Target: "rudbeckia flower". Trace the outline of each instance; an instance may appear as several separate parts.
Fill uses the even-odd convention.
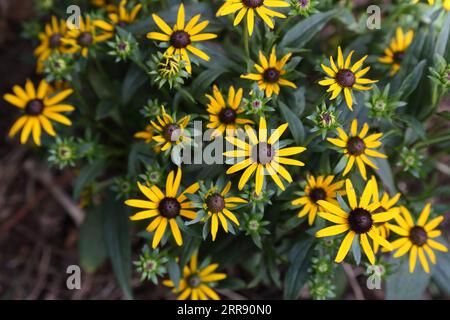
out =
[[[442,215],[434,218],[428,222],[431,206],[428,202],[425,206],[416,223],[415,223],[409,211],[406,207],[401,206],[401,214],[394,217],[398,225],[388,224],[389,229],[402,237],[392,242],[393,249],[397,250],[392,257],[398,258],[409,252],[409,272],[412,273],[415,269],[418,255],[421,264],[426,273],[430,272],[428,260],[433,264],[436,264],[436,256],[432,249],[443,252],[449,251],[444,245],[433,239],[441,235],[441,231],[435,230],[444,219]]]
[[[230,209],[234,208],[240,203],[247,203],[247,200],[241,198],[228,195],[231,188],[231,182],[228,182],[223,189],[218,191],[216,187],[211,188],[205,195],[203,198],[203,208],[207,213],[209,219],[210,217],[210,223],[212,240],[215,241],[219,225],[219,220],[224,231],[228,233],[229,229],[228,225],[230,221],[239,227],[239,222],[234,213],[231,212]]]
[[[347,58],[345,60],[340,46],[338,48],[338,53],[337,66],[335,63],[333,57],[330,56],[330,62],[331,68],[321,63],[321,67],[328,76],[325,80],[320,81],[319,84],[323,86],[329,86],[327,92],[331,92],[330,100],[334,100],[343,92],[347,106],[351,110],[353,110],[353,101],[352,90],[360,90],[364,91],[372,89],[372,85],[368,87],[363,85],[379,82],[376,80],[372,80],[365,78],[361,78],[371,69],[369,67],[359,70],[368,56],[365,56],[354,64],[351,66],[351,61],[354,51],[351,51]]]
[[[335,224],[320,230],[316,233],[316,237],[325,237],[338,235],[343,233],[347,233],[341,244],[334,262],[339,263],[343,261],[356,237],[359,242],[371,265],[375,263],[375,256],[368,238],[389,250],[393,249],[391,245],[386,239],[381,237],[375,229],[375,224],[385,222],[394,218],[394,214],[390,212],[385,212],[375,213],[375,210],[379,207],[379,203],[371,201],[374,187],[372,179],[367,182],[361,197],[358,203],[355,191],[350,180],[348,178],[345,183],[346,187],[346,194],[348,201],[348,207],[344,208],[324,200],[319,200],[318,204],[326,210],[318,212],[319,216]]]
[[[54,93],[54,91],[45,80],[42,80],[37,88],[37,90],[31,81],[27,80],[26,84],[24,89],[16,85],[13,89],[14,94],[7,93],[3,97],[6,101],[15,106],[23,111],[24,115],[17,120],[9,131],[9,136],[13,137],[18,131],[22,129],[20,140],[21,144],[25,144],[31,134],[36,145],[41,145],[41,137],[42,127],[50,136],[56,136],[56,133],[50,120],[70,126],[72,124],[70,120],[60,113],[73,111],[75,108],[71,105],[60,103],[73,93],[73,89],[68,89],[58,93]]]
[[[396,30],[396,38],[392,39],[389,47],[385,51],[385,56],[378,59],[379,62],[392,65],[391,75],[397,73],[400,68],[402,62],[407,49],[410,45],[413,39],[414,34],[413,30],[409,30],[406,34],[403,31],[399,26]]]
[[[164,107],[161,107],[161,111],[162,115],[158,115],[157,118],[158,122],[154,121],[150,122],[152,126],[155,130],[157,134],[153,136],[153,139],[161,149],[161,151],[165,151],[170,149],[174,144],[177,145],[180,143],[189,141],[190,137],[186,133],[186,128],[190,120],[190,116],[186,116],[177,121],[171,115],[167,114]]]
[[[57,52],[61,53],[65,52],[63,44],[61,40],[64,36],[67,30],[66,25],[66,21],[62,20],[58,21],[58,19],[56,16],[52,16],[51,23],[45,25],[44,32],[39,33],[38,38],[39,36],[40,44],[35,50],[34,53],[38,60],[37,65],[37,71],[38,73],[42,72],[43,68],[43,63],[53,52]]]
[[[144,140],[145,143],[148,144],[153,141],[154,131],[154,127],[151,125],[147,125],[144,131],[140,131],[135,133],[134,136],[136,138]]]
[[[129,12],[126,7],[127,3],[127,0],[121,0],[117,12],[113,12],[108,15],[110,22],[102,20],[95,20],[94,23],[95,26],[105,31],[108,36],[107,39],[111,38],[115,33],[115,27],[117,26],[123,28],[129,25],[135,21],[138,14],[142,7],[142,5],[138,4],[131,9]]]
[[[240,126],[246,124],[251,124],[254,122],[241,116],[244,111],[241,107],[243,93],[243,89],[239,88],[236,92],[234,87],[230,86],[226,101],[217,86],[213,85],[213,96],[207,94],[206,96],[209,100],[209,104],[207,106],[207,110],[210,115],[209,118],[209,123],[207,124],[207,128],[216,129],[212,135],[214,137],[222,135],[225,131],[231,134]]]
[[[338,181],[333,183],[334,176],[319,176],[315,177],[311,175],[307,175],[307,184],[301,197],[297,198],[290,203],[295,206],[302,205],[303,207],[298,213],[298,217],[301,218],[308,215],[308,221],[309,225],[313,224],[318,211],[323,210],[318,203],[319,200],[324,200],[338,206],[338,203],[336,200],[337,194],[344,195],[346,191],[340,190],[344,186],[344,181]]]
[[[253,73],[241,75],[241,78],[258,81],[258,86],[260,90],[265,91],[266,97],[271,97],[273,93],[278,94],[280,90],[280,86],[287,86],[293,88],[297,88],[293,82],[287,80],[282,77],[286,72],[284,67],[291,56],[293,54],[291,53],[286,54],[281,60],[277,60],[276,52],[276,48],[273,46],[270,56],[268,60],[260,50],[259,55],[260,64],[255,64],[254,66],[258,73]]]
[[[184,267],[183,272],[183,276],[179,283],[178,287],[175,287],[174,283],[170,280],[164,280],[163,284],[169,287],[173,288],[173,293],[178,295],[177,300],[184,300],[189,299],[194,300],[207,300],[211,299],[216,300],[220,300],[220,298],[214,290],[210,286],[210,284],[222,280],[226,278],[226,274],[222,273],[215,273],[215,270],[220,266],[216,263],[208,265],[202,267],[198,267],[198,256],[196,252],[191,257],[189,264]]]
[[[273,17],[286,18],[284,14],[268,9],[274,7],[289,7],[290,4],[281,0],[225,0],[225,3],[218,9],[216,16],[224,16],[238,12],[234,20],[234,26],[236,26],[242,21],[247,13],[247,25],[248,33],[251,37],[254,27],[255,11],[272,30],[274,27]]]
[[[249,139],[249,144],[236,137],[226,137],[226,140],[238,148],[237,150],[223,152],[226,157],[241,159],[245,158],[229,168],[226,173],[231,174],[245,169],[240,179],[238,187],[241,191],[253,173],[256,172],[255,177],[256,184],[255,189],[256,195],[260,195],[263,187],[264,178],[267,173],[281,190],[286,190],[279,176],[280,175],[290,183],[293,181],[291,176],[283,165],[305,166],[303,162],[286,157],[298,154],[306,150],[304,147],[291,147],[280,149],[277,142],[284,132],[288,127],[287,123],[280,125],[267,139],[267,127],[265,118],[261,117],[260,119],[258,136],[253,128],[248,125],[245,126],[245,130]]]
[[[199,187],[198,183],[194,183],[183,191],[180,190],[180,184],[182,176],[182,172],[179,167],[175,176],[175,171],[171,171],[168,176],[166,182],[165,194],[155,185],[148,187],[143,185],[138,182],[138,186],[140,190],[149,200],[131,199],[124,201],[126,205],[137,208],[146,209],[130,217],[132,221],[153,218],[152,222],[148,226],[146,230],[151,233],[154,232],[152,243],[152,247],[156,248],[160,242],[166,230],[168,223],[173,236],[177,245],[181,246],[183,242],[182,236],[176,219],[180,216],[189,219],[195,219],[196,213],[190,209],[193,207],[193,203],[189,201],[186,195],[195,193]]]
[[[147,38],[160,41],[167,42],[169,46],[166,52],[169,56],[176,54],[186,63],[186,71],[191,74],[192,70],[188,51],[206,61],[209,61],[210,57],[191,43],[214,39],[218,35],[210,33],[199,33],[206,28],[209,23],[207,20],[197,23],[202,15],[198,14],[191,19],[186,25],[185,22],[185,11],[183,3],[181,3],[178,12],[176,24],[171,29],[157,14],[152,14],[153,19],[156,24],[163,32],[151,32],[147,34]]]
[[[89,51],[96,43],[104,41],[110,36],[108,34],[98,35],[96,33],[96,29],[91,20],[90,16],[86,16],[84,20],[83,17],[80,17],[79,25],[80,29],[75,29],[69,30],[66,34],[61,40],[63,44],[67,46],[66,53],[74,54],[80,52],[82,56],[86,58],[88,55]]]
[[[344,155],[347,159],[347,163],[343,173],[344,177],[351,169],[356,161],[357,166],[363,179],[366,181],[367,177],[365,165],[369,166],[376,170],[379,168],[371,161],[369,157],[387,158],[386,155],[372,149],[381,147],[382,143],[378,140],[384,135],[381,133],[372,134],[368,136],[369,127],[367,123],[364,123],[363,127],[359,133],[357,131],[358,127],[358,123],[356,119],[354,119],[351,124],[350,135],[347,135],[342,128],[337,127],[339,138],[327,138],[327,140],[336,146],[343,149]]]

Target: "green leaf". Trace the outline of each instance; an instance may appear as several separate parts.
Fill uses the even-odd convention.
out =
[[[107,249],[117,281],[127,299],[132,299],[131,278],[131,246],[130,225],[128,217],[129,215],[124,204],[115,200],[112,195],[104,200],[101,210],[103,214],[104,226],[104,232]]]
[[[417,87],[422,77],[426,63],[426,60],[423,60],[417,64],[413,70],[406,78],[400,87],[399,92],[401,96],[401,99],[404,100],[411,95],[411,94]]]
[[[140,68],[133,64],[129,69],[126,75],[122,85],[121,92],[121,101],[123,105],[128,104],[138,90],[145,84],[148,79],[146,74]]]
[[[442,56],[445,56],[447,45],[448,47],[448,41],[450,34],[450,14],[447,14],[446,17],[445,22],[441,30],[436,43],[435,50],[435,54],[438,54]]]
[[[178,287],[180,281],[181,275],[180,267],[174,258],[170,257],[168,263],[168,270],[170,281],[171,279],[175,286],[176,287]]]
[[[289,130],[290,130],[295,141],[297,145],[301,145],[301,144],[304,140],[305,134],[305,130],[303,125],[301,121],[284,103],[280,101],[279,106],[284,119],[288,122],[289,126]]]
[[[358,265],[359,266],[361,262],[361,249],[359,235],[356,235],[353,240],[352,242],[351,249],[352,247],[352,252],[356,265]]]
[[[394,181],[394,179],[391,168],[387,159],[377,158],[371,158],[374,163],[379,169],[380,170],[375,170],[376,173],[383,183],[391,195],[393,195],[397,193],[396,185]],[[379,151],[382,152],[382,150]]]
[[[435,269],[432,276],[432,279],[438,286],[446,295],[450,295],[450,256],[448,253],[436,252],[437,265],[436,263]]]
[[[85,166],[81,169],[77,178],[75,181],[73,194],[74,198],[78,198],[83,190],[88,184],[92,182],[104,172],[107,168],[105,158],[99,158],[92,163]]]

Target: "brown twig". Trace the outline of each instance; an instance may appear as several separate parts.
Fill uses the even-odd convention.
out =
[[[358,300],[365,300],[365,298],[363,292],[356,279],[356,276],[352,268],[349,264],[343,263],[343,268],[348,280],[357,301]]]

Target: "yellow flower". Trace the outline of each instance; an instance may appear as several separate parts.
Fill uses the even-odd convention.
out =
[[[207,94],[206,96],[210,101],[207,106],[207,110],[210,115],[209,118],[209,123],[207,124],[207,128],[216,129],[212,135],[214,137],[221,136],[225,131],[231,135],[240,125],[249,124],[253,124],[253,121],[243,118],[241,114],[245,111],[241,107],[240,108],[244,89],[240,88],[236,92],[233,86],[230,86],[226,102],[217,86],[213,85],[213,96]]]
[[[399,26],[396,30],[396,38],[392,39],[389,48],[386,48],[385,52],[385,56],[378,59],[379,62],[392,65],[392,69],[391,74],[392,75],[396,74],[400,68],[402,62],[407,49],[410,45],[413,39],[414,34],[413,30],[409,30],[406,34],[403,31]]]
[[[318,203],[319,200],[324,200],[338,206],[338,202],[336,200],[337,194],[344,195],[346,191],[340,190],[344,186],[344,181],[338,181],[333,184],[334,176],[319,176],[315,179],[314,176],[308,175],[307,178],[307,184],[304,190],[304,195],[301,197],[296,199],[291,202],[292,205],[301,205],[304,207],[298,213],[298,217],[301,218],[308,215],[308,221],[309,225],[313,224],[318,211],[323,210]]]
[[[436,0],[427,0],[429,5],[434,5],[435,1]],[[420,1],[418,0],[412,0],[413,5],[414,4],[416,4]]]
[[[225,3],[218,9],[216,16],[224,16],[238,12],[234,20],[234,26],[237,26],[243,19],[246,13],[247,15],[247,25],[248,33],[251,37],[254,27],[254,17],[256,12],[271,29],[274,29],[274,22],[272,21],[272,17],[287,18],[284,14],[269,9],[269,7],[289,7],[290,4],[281,0],[225,0]]]
[[[393,197],[391,198],[388,193],[384,192],[380,200],[380,195],[377,182],[374,176],[370,179],[373,180],[373,201],[378,204],[378,208],[374,209],[374,213],[389,212],[394,214],[394,217],[400,213],[400,208],[396,206],[397,203],[400,198],[400,193],[398,193]],[[382,238],[387,239],[390,234],[387,221],[382,223],[375,224],[376,230]],[[377,253],[379,249],[378,243],[374,243],[374,252]]]
[[[91,3],[95,6],[102,8],[104,8],[109,12],[117,12],[117,8],[118,9],[116,4],[117,2],[117,0],[91,0]]]
[[[140,131],[134,134],[134,137],[139,139],[143,139],[146,144],[148,144],[153,141],[154,131],[154,129],[152,125],[147,125],[144,131]]]
[[[41,145],[41,137],[42,127],[50,136],[57,136],[50,119],[51,120],[70,126],[72,123],[68,118],[61,114],[61,112],[69,112],[75,109],[72,105],[64,104],[60,103],[69,96],[73,91],[71,88],[55,94],[54,91],[45,80],[41,81],[37,89],[29,79],[27,81],[24,89],[17,85],[13,87],[14,94],[4,94],[3,99],[22,110],[25,114],[19,118],[12,127],[9,132],[9,136],[13,137],[17,132],[23,128],[20,140],[22,144],[25,144],[31,134],[36,145]]]
[[[367,123],[364,123],[363,127],[359,133],[357,133],[358,123],[355,118],[352,122],[350,132],[350,136],[347,135],[342,128],[337,127],[338,134],[340,139],[336,138],[327,138],[327,140],[336,146],[343,149],[344,155],[347,159],[347,163],[343,173],[343,177],[351,170],[355,162],[357,165],[361,175],[365,181],[367,177],[365,165],[366,164],[376,170],[379,168],[368,158],[370,157],[387,158],[387,156],[377,151],[373,150],[373,148],[379,148],[382,144],[379,140],[383,134],[381,133],[372,134],[368,136],[369,127]]]
[[[346,193],[349,207],[345,209],[323,200],[318,201],[319,205],[324,208],[327,212],[319,212],[318,215],[326,220],[337,224],[320,230],[316,233],[316,237],[325,237],[338,235],[347,232],[341,244],[334,262],[342,262],[346,256],[353,242],[355,237],[357,237],[364,252],[371,264],[375,264],[375,256],[368,238],[370,237],[374,243],[377,243],[391,251],[391,244],[379,235],[374,226],[377,223],[381,223],[391,220],[395,215],[391,212],[383,212],[377,213],[373,212],[378,208],[379,203],[371,201],[374,191],[374,187],[372,179],[367,182],[359,202],[358,203],[355,191],[350,180],[346,179],[345,183],[346,187]]]
[[[182,176],[182,172],[179,167],[175,176],[175,171],[171,171],[168,176],[166,182],[165,194],[155,185],[148,187],[143,185],[138,182],[138,186],[140,190],[149,200],[131,199],[124,201],[126,205],[137,208],[146,209],[130,217],[132,221],[153,218],[152,222],[148,226],[146,230],[149,232],[155,232],[152,241],[152,247],[156,248],[160,242],[165,232],[168,223],[177,245],[181,246],[183,242],[182,236],[178,226],[177,219],[180,216],[189,219],[195,219],[196,213],[190,209],[193,207],[193,203],[189,201],[186,195],[195,193],[199,187],[198,183],[193,184],[181,192],[180,188],[180,184]]]
[[[417,255],[425,272],[429,273],[429,265],[425,253],[426,253],[432,264],[436,264],[436,257],[432,249],[444,252],[449,251],[444,245],[432,239],[441,235],[441,231],[435,230],[444,219],[442,215],[435,218],[428,222],[431,206],[428,202],[425,206],[416,223],[415,224],[409,210],[405,207],[401,206],[401,214],[396,216],[395,219],[398,225],[388,224],[389,229],[401,237],[391,243],[394,250],[397,250],[392,257],[398,258],[409,252],[409,272],[411,273],[415,270]]]
[[[41,73],[43,69],[43,63],[53,52],[57,52],[61,53],[65,52],[63,44],[61,40],[64,36],[67,30],[66,26],[66,22],[62,20],[58,22],[57,16],[52,16],[51,23],[45,25],[44,32],[39,33],[40,45],[35,49],[34,54],[37,58],[37,72]]]
[[[186,64],[186,71],[191,74],[192,70],[188,51],[204,60],[209,61],[210,57],[191,43],[208,40],[216,38],[217,34],[207,33],[199,33],[206,28],[209,23],[207,20],[197,23],[202,15],[198,14],[191,19],[186,25],[185,22],[185,11],[183,3],[181,3],[178,12],[177,21],[173,28],[170,28],[157,14],[152,14],[153,19],[156,24],[163,32],[151,32],[147,34],[147,38],[160,41],[166,42],[170,45],[166,52],[170,56],[177,54]]]
[[[239,226],[239,222],[236,217],[229,209],[236,207],[240,203],[247,203],[247,201],[241,198],[237,197],[233,197],[227,196],[231,188],[231,182],[228,182],[222,191],[217,191],[216,188],[212,188],[206,195],[204,201],[203,208],[208,214],[211,220],[211,230],[212,240],[215,241],[218,229],[219,224],[219,220],[225,232],[228,233],[228,219],[238,226]]]
[[[271,97],[273,93],[278,94],[280,90],[280,86],[287,86],[292,88],[296,88],[295,84],[281,77],[287,72],[284,68],[285,65],[290,58],[292,53],[286,54],[281,60],[277,60],[276,52],[276,48],[273,47],[268,61],[260,50],[259,55],[260,64],[255,64],[254,66],[258,73],[253,73],[241,75],[241,79],[242,78],[258,81],[258,85],[261,90],[265,91],[266,97]]]
[[[303,152],[307,148],[301,147],[292,147],[279,149],[278,141],[284,132],[288,127],[287,123],[280,125],[267,139],[267,128],[265,118],[261,117],[260,119],[258,136],[253,128],[248,125],[245,126],[245,130],[249,139],[249,144],[236,137],[226,137],[226,140],[238,148],[238,150],[224,152],[225,157],[236,158],[242,160],[229,168],[226,173],[231,174],[245,169],[240,179],[238,186],[239,190],[242,190],[252,174],[256,171],[256,175],[255,179],[256,183],[255,190],[256,195],[260,195],[264,182],[264,178],[266,174],[270,175],[273,180],[281,190],[285,190],[283,183],[278,175],[279,174],[290,184],[293,180],[290,174],[281,164],[287,165],[304,166],[303,162],[286,157]]]
[[[158,134],[153,136],[153,140],[161,147],[161,151],[165,151],[171,148],[173,144],[179,145],[179,143],[189,141],[190,137],[186,133],[186,128],[190,120],[190,116],[186,116],[177,121],[173,117],[166,113],[165,109],[162,105],[161,110],[162,116],[157,116],[158,123],[154,121],[150,122],[152,126]]]
[[[325,86],[329,86],[328,92],[332,92],[330,100],[334,100],[343,92],[347,106],[351,110],[353,110],[353,103],[352,90],[371,90],[372,86],[367,87],[362,85],[370,84],[378,82],[377,80],[372,80],[365,78],[361,78],[370,70],[370,66],[358,71],[362,66],[367,57],[367,55],[351,66],[351,61],[354,51],[351,51],[347,58],[345,60],[340,46],[338,49],[338,55],[337,66],[335,63],[333,57],[330,56],[330,62],[331,68],[322,64],[320,65],[324,71],[329,77],[319,82],[320,85]]]
[[[214,271],[220,266],[216,263],[208,265],[202,268],[198,268],[198,263],[197,261],[198,257],[197,252],[191,256],[190,263],[183,268],[183,278],[180,280],[179,285],[176,289],[174,283],[170,280],[164,280],[163,284],[169,287],[174,288],[172,293],[178,294],[177,300],[184,300],[188,299],[195,300],[207,300],[211,299],[216,300],[221,300],[217,294],[209,285],[209,283],[220,281],[226,278],[226,274],[222,273],[215,273]]]
[[[89,50],[92,46],[99,42],[105,41],[109,36],[108,34],[96,35],[96,31],[95,27],[91,21],[90,16],[86,16],[85,20],[80,16],[80,29],[75,29],[69,30],[66,35],[61,40],[63,44],[68,46],[66,52],[72,54],[76,53],[81,52],[82,56],[86,58],[88,56]]]
[[[142,7],[142,5],[137,3],[129,13],[126,8],[127,0],[121,0],[118,8],[117,13],[113,12],[108,15],[110,22],[102,20],[95,20],[94,23],[95,26],[105,31],[108,36],[107,40],[114,35],[116,26],[123,28],[135,21],[138,14]]]

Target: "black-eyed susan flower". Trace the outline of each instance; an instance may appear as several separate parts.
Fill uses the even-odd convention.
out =
[[[348,200],[348,207],[339,206],[324,200],[319,200],[318,204],[326,210],[318,212],[319,216],[335,224],[320,230],[316,233],[316,237],[325,237],[338,235],[343,233],[347,233],[341,244],[334,262],[342,262],[346,256],[356,236],[371,265],[375,263],[375,256],[370,243],[369,238],[375,243],[375,242],[389,250],[392,249],[391,244],[385,239],[381,237],[375,229],[375,224],[385,222],[394,218],[393,212],[385,212],[375,213],[375,210],[379,207],[379,203],[372,201],[374,184],[372,179],[368,181],[360,198],[359,203],[353,186],[350,180],[346,179],[345,183],[346,189],[346,196]]]
[[[352,66],[351,61],[354,51],[351,51],[349,55],[345,58],[344,57],[341,47],[338,47],[338,54],[337,65],[336,65],[332,56],[330,56],[330,64],[331,68],[321,63],[322,70],[329,76],[324,80],[319,81],[320,85],[329,87],[327,92],[331,92],[330,100],[334,100],[343,92],[346,103],[349,109],[353,111],[353,90],[360,90],[364,91],[371,90],[372,86],[363,86],[365,85],[379,82],[376,80],[371,80],[367,78],[361,78],[370,70],[370,66],[360,70],[364,62],[368,56],[366,55],[354,64]]]
[[[208,25],[210,21],[206,20],[198,23],[201,16],[199,13],[191,19],[186,25],[185,22],[185,13],[184,4],[181,2],[178,12],[176,24],[172,28],[157,15],[152,13],[153,20],[163,33],[157,32],[150,32],[147,34],[147,38],[154,40],[162,41],[168,43],[169,46],[166,52],[169,56],[176,55],[180,57],[185,62],[187,71],[191,73],[192,69],[188,51],[206,61],[209,61],[209,56],[201,50],[194,46],[192,43],[214,39],[218,35],[211,33],[201,33]]]
[[[66,53],[74,54],[77,53],[81,53],[82,56],[86,58],[88,55],[89,51],[96,43],[104,41],[108,39],[109,35],[105,33],[101,35],[97,35],[97,31],[94,25],[91,21],[90,15],[84,18],[80,16],[79,24],[79,28],[75,28],[67,31],[66,35],[61,39],[62,43],[66,46]]]
[[[164,280],[163,284],[169,287],[173,288],[173,293],[178,295],[177,300],[207,300],[211,299],[216,300],[220,300],[220,298],[216,292],[211,288],[211,285],[218,281],[225,279],[227,274],[223,273],[217,273],[215,272],[219,266],[217,263],[207,265],[200,267],[198,265],[198,257],[197,252],[191,256],[190,263],[183,268],[183,276],[176,288],[172,280]]]
[[[238,12],[234,20],[234,26],[236,26],[242,21],[247,13],[247,24],[246,24],[248,33],[251,37],[254,29],[254,18],[257,13],[270,29],[274,29],[274,23],[272,17],[285,18],[287,17],[283,14],[275,11],[268,8],[273,8],[290,7],[289,3],[283,0],[225,0],[225,2],[219,9],[216,14],[216,16],[224,16]]]
[[[116,12],[112,12],[108,14],[109,21],[101,20],[95,20],[93,23],[95,26],[105,31],[105,38],[108,39],[114,36],[115,32],[115,27],[117,26],[123,28],[131,24],[135,21],[138,14],[142,7],[141,3],[136,5],[130,10],[127,10],[126,5],[127,7],[127,0],[121,0]]]
[[[151,233],[154,233],[151,247],[156,248],[160,242],[169,224],[173,236],[177,245],[181,246],[183,243],[182,235],[179,228],[177,220],[182,220],[178,217],[183,217],[189,219],[195,219],[196,215],[195,211],[192,211],[193,203],[188,201],[187,194],[192,194],[196,192],[199,187],[198,183],[194,183],[183,191],[179,190],[182,176],[182,172],[179,167],[177,172],[171,171],[167,177],[166,184],[165,193],[162,192],[160,188],[155,185],[148,187],[143,185],[138,182],[138,186],[140,190],[147,198],[147,200],[134,199],[130,199],[124,202],[128,206],[142,209],[146,209],[137,213],[129,218],[133,221],[154,218],[148,226],[146,230]]]
[[[190,120],[190,116],[186,116],[177,121],[174,116],[169,115],[165,110],[164,105],[161,108],[161,115],[157,115],[157,121],[152,121],[150,122],[155,131],[156,131],[153,137],[153,139],[161,149],[161,151],[165,151],[170,149],[173,145],[177,145],[183,142],[187,142],[191,139],[187,133],[186,128]]]
[[[67,30],[66,26],[66,22],[63,20],[58,21],[58,19],[56,16],[52,16],[51,23],[46,24],[43,32],[38,35],[40,42],[39,46],[35,49],[34,54],[38,58],[37,67],[37,72],[42,72],[44,66],[43,62],[47,60],[51,54],[55,52],[62,53],[65,51],[64,46],[61,40],[64,36]]]
[[[389,47],[385,49],[385,56],[378,59],[379,62],[392,65],[392,69],[391,74],[392,75],[396,74],[400,68],[401,64],[403,60],[407,49],[410,45],[413,39],[414,35],[414,31],[410,30],[406,33],[404,33],[402,28],[398,27],[396,30],[396,34],[395,38],[391,40]]]
[[[215,129],[211,136],[215,137],[221,135],[225,132],[232,134],[239,126],[252,123],[254,122],[243,117],[243,113],[244,111],[241,105],[243,93],[243,89],[241,87],[236,91],[234,87],[230,86],[226,101],[216,85],[213,85],[213,96],[208,94],[205,96],[209,99],[209,103],[207,106],[207,110],[209,114],[209,122],[206,128]]]
[[[245,126],[245,130],[249,139],[249,144],[237,137],[226,137],[226,140],[238,148],[238,150],[226,151],[224,155],[230,158],[237,158],[238,162],[229,168],[226,173],[231,174],[245,169],[240,179],[238,187],[241,191],[254,172],[256,172],[255,177],[256,184],[255,190],[256,195],[261,194],[264,182],[265,175],[269,175],[276,184],[281,190],[286,190],[279,176],[280,175],[291,184],[293,180],[289,172],[285,169],[283,165],[305,166],[303,162],[293,159],[287,157],[298,154],[306,150],[304,147],[291,147],[280,149],[278,141],[284,132],[288,127],[287,123],[280,125],[277,129],[273,131],[268,139],[267,127],[265,118],[261,117],[259,124],[258,136],[253,128],[248,125]]]
[[[56,133],[50,120],[70,126],[72,123],[68,118],[61,114],[63,112],[69,112],[75,110],[74,106],[67,104],[61,104],[62,101],[72,94],[73,90],[67,89],[55,94],[53,90],[45,80],[42,80],[36,89],[34,84],[28,79],[24,89],[17,85],[13,87],[13,94],[6,93],[3,97],[6,101],[18,108],[24,113],[13,125],[9,132],[9,136],[13,137],[18,131],[22,129],[20,140],[22,144],[25,144],[31,134],[36,145],[41,145],[41,139],[42,127],[50,136],[56,136]]]
[[[389,229],[400,236],[400,238],[392,242],[393,249],[397,250],[392,257],[398,258],[409,252],[409,272],[412,273],[416,266],[417,256],[423,268],[427,274],[430,270],[429,267],[428,258],[432,264],[436,264],[436,257],[432,249],[447,253],[448,249],[444,245],[433,239],[441,235],[441,231],[436,229],[444,219],[442,215],[434,218],[428,222],[431,206],[428,202],[423,209],[416,223],[415,223],[408,209],[402,205],[401,209],[401,213],[394,218],[398,225],[388,224]]]
[[[241,75],[241,78],[258,81],[258,86],[261,90],[265,91],[267,97],[271,97],[273,93],[278,94],[280,90],[280,86],[287,86],[292,88],[296,88],[296,85],[292,82],[282,77],[287,71],[283,68],[292,55],[292,53],[289,53],[283,56],[281,60],[277,60],[276,52],[276,48],[273,46],[269,59],[269,61],[260,50],[259,54],[260,65],[256,63],[254,66],[258,73],[253,73],[245,74]]]
[[[141,139],[147,144],[151,143],[153,141],[154,131],[154,127],[151,125],[147,125],[145,129],[145,130],[137,132],[134,135],[135,138],[140,139]]]
[[[240,225],[239,221],[234,213],[229,210],[247,202],[246,200],[229,194],[231,187],[231,182],[228,182],[224,187],[220,184],[210,186],[210,188],[205,190],[205,186],[201,186],[199,193],[202,201],[201,205],[202,209],[200,213],[198,211],[199,217],[203,215],[206,216],[204,218],[209,220],[209,223],[212,240],[215,241],[218,229],[219,229],[219,223],[227,234],[231,226],[231,222],[238,226]]]
[[[319,176],[315,177],[311,175],[307,175],[307,183],[304,190],[301,194],[302,196],[292,201],[291,204],[295,206],[301,205],[302,209],[298,213],[298,217],[301,218],[308,215],[308,221],[309,225],[313,224],[318,211],[323,210],[318,203],[319,200],[324,200],[338,206],[338,202],[336,200],[337,194],[344,195],[345,191],[341,190],[344,184],[344,181],[338,181],[333,183],[334,176]]]
[[[342,175],[344,176],[350,171],[355,163],[355,161],[360,173],[364,180],[367,180],[367,175],[365,166],[366,164],[377,171],[378,167],[371,161],[369,157],[387,158],[386,155],[372,149],[381,147],[382,143],[378,140],[384,135],[381,133],[375,133],[367,136],[369,129],[368,123],[364,123],[363,127],[359,133],[357,131],[358,127],[358,123],[356,119],[354,119],[351,124],[350,135],[347,135],[342,128],[337,128],[339,138],[327,138],[327,140],[336,146],[343,149],[344,157],[347,157],[347,163]]]

